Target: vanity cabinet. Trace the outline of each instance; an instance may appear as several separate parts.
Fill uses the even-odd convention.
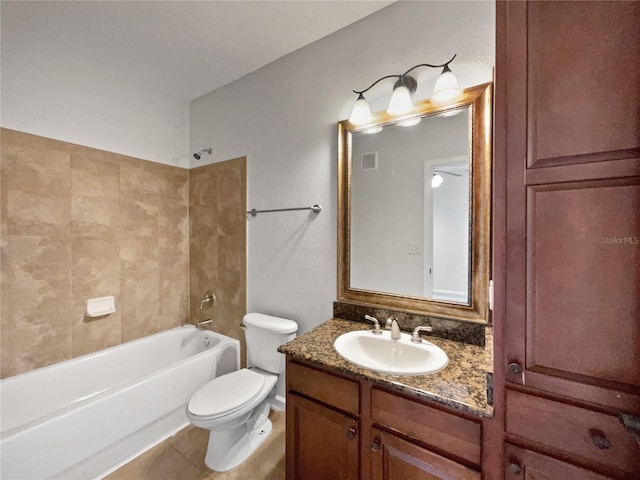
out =
[[[506,452],[521,457],[521,469],[507,458],[505,478],[557,478],[582,480],[588,478],[640,478],[640,447],[633,435],[640,436],[640,301],[640,209],[640,93],[640,2],[589,2],[533,1],[525,2],[497,2],[495,194],[495,220],[497,270],[506,272],[495,288],[503,290],[503,307],[498,307],[493,320],[503,328],[502,363],[505,389],[504,394]]]
[[[379,387],[364,379],[359,380],[287,359],[287,480],[404,479],[445,479],[480,480],[481,435],[482,421],[470,415],[466,418],[427,401],[419,401]]]

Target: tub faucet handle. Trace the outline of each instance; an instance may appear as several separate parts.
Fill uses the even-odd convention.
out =
[[[212,308],[215,304],[216,302],[216,298],[212,291],[206,291],[200,305],[200,310]]]

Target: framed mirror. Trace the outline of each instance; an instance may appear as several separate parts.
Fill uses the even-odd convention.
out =
[[[488,323],[490,245],[492,85],[488,83],[464,90],[462,98],[452,106],[435,107],[427,100],[418,103],[410,114],[395,119],[384,112],[375,114],[370,123],[356,127],[347,120],[339,122],[338,215],[338,300],[444,318],[484,323]]]

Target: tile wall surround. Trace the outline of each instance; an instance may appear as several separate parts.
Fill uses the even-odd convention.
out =
[[[401,329],[408,332],[412,331],[416,326],[423,325],[433,326],[433,330],[430,334],[441,338],[483,347],[487,345],[487,339],[490,338],[491,328],[485,325],[453,320],[431,317],[364,305],[335,301],[333,309],[333,317],[341,319],[366,323],[371,323],[363,319],[366,314],[377,318],[383,327],[387,318],[392,317],[396,318]]]
[[[190,317],[193,323],[210,318],[214,321],[212,329],[226,335],[240,340],[242,353],[244,350],[244,331],[239,327],[246,310],[246,171],[247,167],[246,156],[235,159],[195,168],[189,170],[189,198],[190,220],[189,234],[190,252]],[[200,310],[200,305],[205,293],[211,290],[217,298],[216,305],[211,309]],[[244,365],[244,355],[240,355]]]
[[[99,350],[177,326],[190,320],[189,265],[190,229],[196,233],[192,248],[205,248],[216,242],[229,291],[219,290],[218,315],[223,316],[229,309],[238,316],[246,296],[244,277],[234,270],[245,268],[244,236],[245,216],[228,215],[224,209],[246,201],[246,170],[233,163],[210,169],[220,181],[197,183],[205,177],[195,172],[190,196],[190,171],[184,169],[1,128],[0,226],[1,268],[0,314],[1,354],[0,374],[2,378]],[[114,314],[94,319],[85,317],[84,311],[87,298],[114,295],[117,310]],[[214,217],[202,215],[198,208],[213,195],[205,190],[214,185],[223,189]],[[211,263],[198,267],[199,252],[191,251],[195,271],[214,267]],[[225,234],[224,240],[205,239],[207,233],[217,231]],[[207,279],[213,279],[213,273],[206,269]],[[241,186],[242,193],[230,191]],[[190,207],[195,212],[190,223]]]

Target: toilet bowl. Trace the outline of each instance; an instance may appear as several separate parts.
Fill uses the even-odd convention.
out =
[[[220,472],[231,470],[245,461],[269,436],[272,430],[272,424],[268,417],[278,384],[284,381],[284,363],[283,356],[276,350],[279,345],[293,339],[297,330],[297,324],[290,320],[259,314],[246,314],[243,320],[246,330],[248,367],[218,377],[201,387],[192,397],[187,406],[186,413],[191,424],[211,431],[205,461],[206,465],[213,470]]]

